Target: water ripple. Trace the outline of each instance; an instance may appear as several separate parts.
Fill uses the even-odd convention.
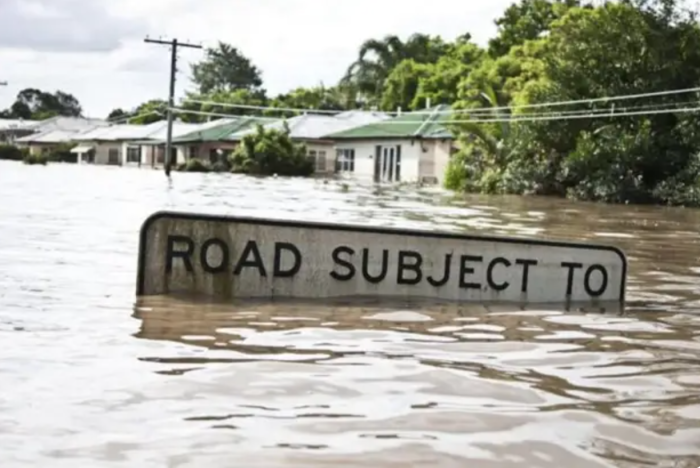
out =
[[[700,463],[700,273],[699,211],[589,204],[539,198],[454,196],[436,189],[382,188],[320,180],[265,179],[215,174],[176,174],[171,183],[158,171],[62,165],[34,167],[1,162],[0,174],[0,335],[4,344],[0,364],[0,448],[4,467],[54,466],[197,467],[341,466],[532,467],[697,467]],[[624,313],[473,306],[363,304],[221,304],[174,297],[133,300],[138,230],[147,215],[160,209],[424,228],[615,243],[630,257],[629,306]]]

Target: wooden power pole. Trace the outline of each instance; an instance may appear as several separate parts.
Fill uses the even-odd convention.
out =
[[[171,167],[172,162],[171,160],[173,113],[176,77],[177,69],[177,51],[178,47],[192,48],[197,49],[202,49],[202,45],[193,44],[184,42],[180,42],[176,39],[169,40],[155,39],[151,39],[147,37],[144,41],[147,43],[163,45],[169,45],[171,48],[171,58],[168,101],[167,118],[167,132],[165,153],[164,162],[166,176],[170,177]]]

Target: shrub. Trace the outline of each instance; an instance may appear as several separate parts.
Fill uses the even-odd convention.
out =
[[[182,163],[177,166],[177,170],[183,172],[191,172],[206,173],[211,171],[211,167],[204,162],[198,159],[190,159],[183,163]]]
[[[314,162],[306,156],[306,145],[294,143],[289,136],[289,129],[285,122],[284,130],[266,129],[259,124],[254,133],[244,136],[240,145],[232,155],[231,162],[232,172],[254,175],[308,176],[314,173]]]
[[[27,154],[23,159],[23,163],[30,165],[46,165],[48,162],[48,157],[44,154]]]
[[[28,150],[23,148],[21,149],[15,146],[11,145],[4,144],[0,144],[0,160],[22,161],[28,153]]]
[[[77,163],[78,159],[78,155],[70,152],[70,150],[76,145],[72,143],[62,143],[53,147],[48,153],[47,158],[51,162]]]

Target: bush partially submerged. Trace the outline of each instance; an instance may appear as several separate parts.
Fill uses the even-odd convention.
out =
[[[22,161],[28,154],[28,150],[24,148],[21,149],[15,146],[11,145],[4,144],[0,144],[0,160]]]
[[[310,176],[314,171],[314,162],[307,157],[305,145],[296,143],[291,140],[288,127],[285,122],[283,130],[267,129],[258,124],[255,132],[244,136],[240,145],[231,157],[232,172],[255,175],[304,176]]]
[[[30,165],[46,165],[48,162],[48,157],[44,154],[27,154],[23,159],[23,163]]]
[[[183,163],[182,163],[177,166],[177,170],[183,172],[196,172],[203,173],[210,172],[211,168],[204,162],[198,159],[190,159]]]

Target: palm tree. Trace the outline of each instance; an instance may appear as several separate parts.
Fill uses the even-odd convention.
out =
[[[389,35],[380,40],[374,39],[369,39],[362,44],[358,53],[358,59],[350,65],[340,84],[344,88],[356,93],[373,104],[377,102],[383,88],[385,81],[393,69],[404,60],[412,59],[419,63],[434,63],[444,54],[448,46],[440,38],[433,38],[424,34],[418,33],[411,35],[405,43],[398,36]]]

